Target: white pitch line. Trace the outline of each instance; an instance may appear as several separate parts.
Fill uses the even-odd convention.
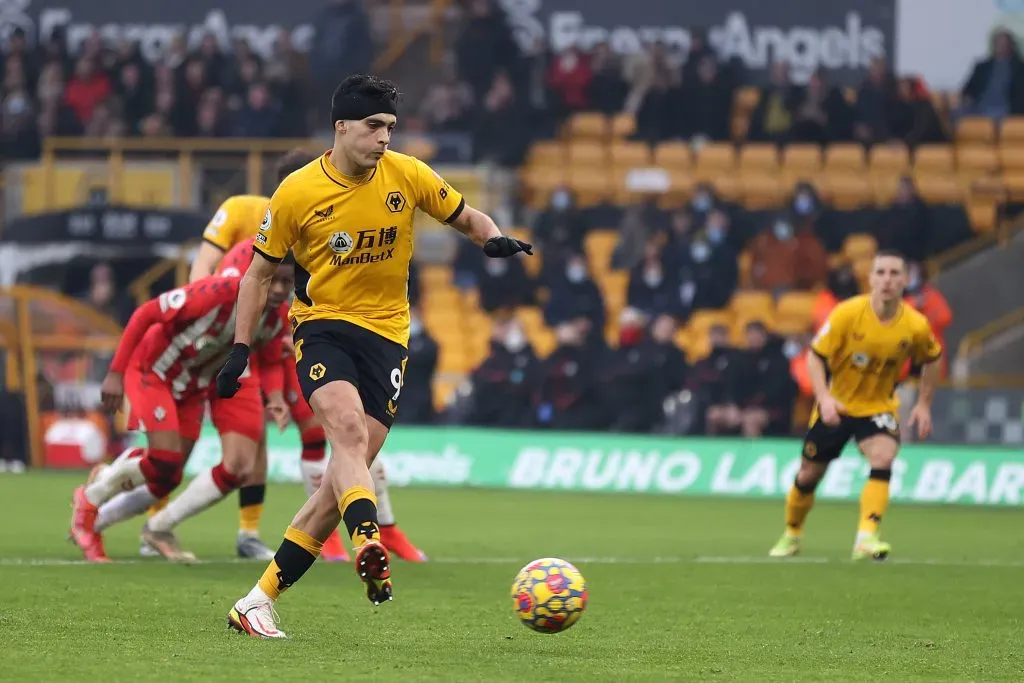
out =
[[[566,559],[580,566],[591,565],[647,565],[656,564],[755,565],[817,564],[853,565],[852,560],[817,556],[800,556],[788,558],[771,558],[763,556],[698,556],[694,557],[658,557],[648,558],[626,557],[570,557]],[[937,559],[890,558],[884,563],[905,566],[1024,568],[1024,561],[1010,561],[983,559],[962,561]],[[429,560],[428,564],[497,565],[522,566],[533,560],[528,558],[500,557],[443,557]],[[0,567],[36,566],[41,567],[65,567],[92,566],[89,562],[79,559],[51,558],[0,558]],[[121,566],[157,566],[169,564],[157,559],[126,558],[113,560],[111,564]],[[193,564],[211,566],[257,564],[257,561],[235,558],[215,558],[200,561]]]

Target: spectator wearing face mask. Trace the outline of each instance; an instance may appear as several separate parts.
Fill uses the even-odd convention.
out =
[[[532,398],[539,366],[539,362],[520,325],[514,318],[498,321],[494,328],[488,357],[472,373],[470,379],[472,387],[472,407],[467,419],[468,424],[492,427],[511,428],[524,428],[534,425]]]
[[[676,311],[678,309],[679,289],[678,283],[669,276],[662,259],[661,249],[657,241],[651,240],[645,246],[643,260],[631,270],[627,294],[627,305],[647,316],[653,317],[661,313]]]
[[[750,438],[765,436],[782,436],[790,434],[793,410],[797,393],[797,387],[790,373],[789,360],[785,355],[782,341],[769,335],[764,323],[755,321],[748,324],[745,329],[747,347],[739,363],[743,379],[738,385],[738,425],[743,436]]]
[[[647,317],[637,309],[625,308],[620,316],[620,337],[618,347],[609,353],[608,359],[603,365],[603,395],[606,401],[606,411],[610,420],[611,431],[641,433],[650,432],[663,421],[663,402],[670,394],[684,388],[688,367],[685,357],[672,342],[676,327],[675,322],[670,316],[659,316],[647,333]]]
[[[879,249],[887,249],[897,251],[912,261],[920,261],[927,257],[927,249],[931,239],[931,223],[928,208],[918,195],[911,178],[905,177],[900,180],[892,205],[881,214],[874,230]]]
[[[477,249],[477,258],[481,263],[477,278],[480,295],[480,305],[486,312],[493,312],[501,308],[515,308],[522,305],[530,305],[533,301],[533,284],[520,258],[499,259],[483,258]]]
[[[925,315],[937,340],[944,347],[944,336],[953,319],[952,311],[946,299],[942,293],[928,282],[924,269],[919,262],[911,262],[908,268],[908,283],[905,292],[905,301]],[[948,371],[948,354],[943,354],[941,362],[941,376],[945,378]]]
[[[740,414],[738,405],[739,363],[739,351],[728,344],[729,332],[725,326],[715,325],[709,330],[711,349],[709,355],[697,362],[689,374],[688,387],[696,396],[702,417],[698,422],[704,424],[704,430],[707,435],[717,435],[733,430],[740,420]]]
[[[611,261],[613,269],[632,270],[643,258],[647,244],[653,239],[658,238],[662,241],[669,230],[669,219],[665,212],[659,209],[655,197],[650,197],[639,203],[631,206],[625,211],[619,227],[619,239],[612,255]]]
[[[738,269],[736,252],[726,243],[713,246],[706,235],[703,234],[693,239],[687,251],[681,258],[681,264],[673,271],[679,284],[679,311],[707,309],[716,309],[724,307],[732,297],[738,285]]]
[[[555,330],[558,346],[541,364],[538,385],[533,398],[534,414],[537,427],[564,430],[601,430],[607,427],[607,419],[601,394],[599,372],[607,350],[602,354],[586,343],[592,327],[586,318],[577,318],[559,324]]]
[[[433,403],[433,378],[436,370],[438,358],[438,345],[425,329],[417,310],[411,310],[410,335],[408,346],[408,360],[403,376],[401,413],[403,422],[410,424],[430,424],[435,422],[436,415]]]
[[[780,215],[770,228],[764,230],[755,237],[751,245],[752,259],[751,275],[755,287],[773,292],[777,296],[791,289],[809,289],[825,280],[827,272],[827,253],[811,228],[805,226],[798,232],[786,217]]]
[[[575,196],[567,189],[561,188],[552,193],[550,206],[539,214],[533,229],[533,235],[538,246],[544,253],[546,259],[553,259],[559,262],[569,253],[582,251],[587,228],[584,218],[576,206]]]
[[[845,264],[829,272],[827,279],[826,288],[822,289],[815,298],[812,310],[812,322],[814,331],[820,329],[824,324],[832,310],[838,303],[860,293],[860,289],[854,273],[850,265]]]
[[[720,205],[721,203],[712,186],[706,183],[700,183],[695,187],[693,196],[690,203],[690,209],[693,216],[694,223],[699,226],[703,224],[709,212]]]
[[[794,225],[797,230],[807,227],[814,228],[822,210],[820,199],[815,189],[809,183],[799,183],[795,189],[790,205],[790,212]]]
[[[596,329],[603,330],[605,323],[605,307],[600,291],[590,276],[586,257],[578,252],[568,257],[563,270],[552,275],[549,282],[550,296],[544,308],[544,317],[547,325],[554,328],[567,322],[582,317],[590,320]]]

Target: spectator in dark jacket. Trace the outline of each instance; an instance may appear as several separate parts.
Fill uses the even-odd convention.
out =
[[[433,379],[437,365],[439,349],[438,343],[428,334],[414,309],[411,317],[408,350],[408,360],[405,370],[401,395],[401,406],[402,422],[412,424],[432,424],[436,416],[433,401]]]
[[[709,355],[696,363],[690,375],[688,386],[697,396],[703,417],[705,433],[709,435],[716,435],[733,431],[739,423],[740,413],[738,405],[739,397],[739,388],[740,352],[729,344],[729,330],[723,326],[714,326],[709,331],[711,347]]]
[[[607,351],[587,343],[590,325],[586,319],[578,318],[562,323],[555,328],[559,346],[542,363],[538,378],[539,382],[533,401],[537,426],[555,429],[601,430],[608,427],[600,390],[600,370]]]
[[[550,294],[549,299],[544,309],[544,316],[546,324],[553,328],[578,318],[583,317],[591,321],[594,328],[603,330],[605,322],[605,310],[600,291],[591,278],[585,256],[577,253],[570,256],[566,261],[564,269],[555,272],[549,284]]]
[[[539,362],[522,329],[515,318],[497,322],[494,328],[489,355],[471,375],[470,380],[472,387],[472,406],[468,418],[470,424],[492,427],[523,428],[534,425],[532,401],[539,370]]]
[[[999,31],[993,36],[991,57],[976,63],[970,76],[962,91],[962,106],[956,116],[976,115],[999,119],[1012,115],[1024,114],[1024,64],[1017,50],[1012,34],[1007,31]]]
[[[790,373],[790,362],[783,352],[783,340],[769,336],[763,323],[754,321],[748,324],[745,330],[747,346],[738,363],[743,380],[737,384],[739,415],[738,425],[744,437],[753,438],[764,436],[782,436],[790,434],[793,408],[797,394],[797,387]]]

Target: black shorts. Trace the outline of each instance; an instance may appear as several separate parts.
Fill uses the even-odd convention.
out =
[[[819,416],[805,435],[802,452],[803,457],[811,461],[827,463],[839,457],[848,441],[852,438],[858,444],[866,439],[879,435],[889,436],[899,443],[900,439],[899,423],[895,413],[881,413],[873,416],[861,417],[840,416],[840,424],[834,427],[825,424]]]
[[[390,428],[397,412],[407,357],[407,350],[401,345],[369,330],[346,321],[336,320],[311,320],[300,324],[294,331],[297,375],[304,396],[308,402],[315,389],[333,381],[348,381],[357,388],[365,413]]]

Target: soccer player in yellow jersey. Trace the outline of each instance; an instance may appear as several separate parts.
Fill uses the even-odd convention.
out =
[[[920,393],[908,422],[923,440],[931,433],[931,404],[939,373],[942,350],[924,316],[902,301],[908,273],[905,259],[895,252],[883,251],[876,255],[870,275],[870,293],[845,300],[836,306],[811,343],[807,364],[816,400],[802,452],[801,466],[786,500],[786,532],[769,553],[775,558],[798,554],[803,523],[814,502],[814,493],[832,460],[838,458],[850,438],[854,440],[871,467],[860,501],[860,515],[852,558],[885,560],[892,548],[879,538],[879,526],[888,506],[891,469],[899,449],[900,437],[895,390],[900,373],[908,357],[921,370]]]
[[[297,265],[296,297],[291,312],[297,369],[303,392],[327,435],[333,453],[322,484],[294,518],[275,557],[252,590],[231,608],[227,622],[235,629],[260,638],[281,638],[272,606],[282,592],[297,582],[315,561],[327,536],[343,521],[356,549],[355,566],[370,601],[375,605],[392,598],[390,556],[382,544],[372,479],[368,468],[382,446],[398,410],[407,355],[410,319],[407,286],[413,247],[413,213],[418,208],[467,235],[490,257],[508,258],[520,252],[532,253],[532,246],[502,235],[492,219],[467,205],[461,194],[419,160],[387,150],[396,121],[398,92],[393,83],[358,74],[345,79],[332,96],[333,149],[287,178],[274,194],[253,245],[257,255],[243,279],[238,299],[235,347],[217,379],[218,391],[227,397],[237,390],[239,377],[247,363],[250,338],[276,264],[291,250]]]

